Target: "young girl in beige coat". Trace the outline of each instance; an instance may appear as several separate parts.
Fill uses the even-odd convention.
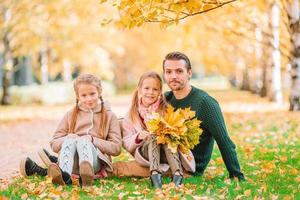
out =
[[[176,153],[172,153],[170,149],[168,149],[167,145],[157,145],[155,135],[148,132],[145,124],[151,117],[151,113],[154,111],[163,114],[166,108],[166,103],[162,93],[162,81],[159,75],[154,72],[149,72],[142,75],[139,81],[138,86],[133,96],[132,104],[130,109],[122,124],[123,134],[123,145],[127,151],[128,151],[134,156],[136,160],[141,166],[150,167],[150,177],[152,184],[155,188],[162,188],[161,174],[167,170],[170,166],[173,175],[172,179],[176,186],[181,184],[183,177],[182,165],[187,171],[195,172],[195,163],[194,158],[191,152],[187,155],[183,154],[180,152]]]
[[[66,113],[54,134],[53,138],[50,143],[51,147],[54,152],[59,153],[58,164],[52,163],[48,168],[48,175],[52,178],[52,182],[63,185],[72,183],[71,178],[72,173],[81,175],[80,176],[83,186],[92,184],[94,175],[102,169],[109,171],[112,171],[111,156],[116,156],[120,154],[121,148],[121,130],[116,116],[104,102],[101,96],[102,92],[101,81],[95,76],[88,74],[82,74],[74,81],[74,88],[76,95],[76,104],[75,108]]]

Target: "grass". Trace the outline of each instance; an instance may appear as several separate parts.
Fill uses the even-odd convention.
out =
[[[300,199],[300,126],[299,121],[300,117],[300,113],[281,112],[249,113],[225,113],[228,130],[231,138],[237,146],[237,151],[239,160],[242,170],[245,175],[247,180],[243,182],[228,179],[228,173],[223,162],[216,144],[211,161],[203,176],[199,177],[189,177],[184,179],[184,185],[176,190],[170,183],[170,178],[166,177],[163,180],[165,184],[163,190],[155,190],[151,188],[149,179],[124,177],[122,178],[112,177],[95,181],[93,187],[83,188],[78,187],[77,183],[72,186],[54,186],[49,178],[41,177],[31,177],[27,179],[21,177],[17,177],[6,187],[0,187],[0,198],[21,199],[130,199],[282,199],[286,200],[293,199]],[[124,161],[132,159],[124,150],[121,155],[115,158],[114,161]]]
[[[265,116],[258,117],[254,114],[249,122],[249,114],[246,121],[243,117],[234,115],[227,119],[230,133],[237,146],[237,150],[241,167],[246,176],[247,181],[243,182],[228,179],[228,174],[226,170],[217,147],[215,147],[210,164],[202,177],[189,177],[184,179],[184,186],[180,188],[176,189],[170,183],[170,178],[164,176],[165,187],[161,190],[152,190],[148,179],[124,177],[123,178],[111,177],[106,179],[96,180],[92,187],[85,188],[81,188],[77,185],[61,187],[53,185],[49,178],[41,177],[30,177],[28,180],[21,177],[16,178],[6,189],[0,191],[0,195],[6,197],[13,199],[45,199],[49,198],[78,199],[183,199],[300,199],[300,155],[299,151],[300,147],[299,139],[300,127],[295,119],[295,115],[287,115],[285,112],[280,114],[285,116],[285,120],[274,121],[272,119],[263,121],[259,118],[264,118]],[[114,158],[115,161],[126,160],[132,159],[124,150],[119,157]]]

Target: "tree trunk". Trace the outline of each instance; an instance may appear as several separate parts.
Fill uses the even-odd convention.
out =
[[[9,36],[10,30],[9,23],[11,19],[11,10],[4,7],[5,11],[4,18],[4,22],[3,39],[2,37],[4,51],[3,49],[3,71],[2,84],[3,92],[1,100],[1,104],[3,105],[7,105],[11,104],[11,100],[10,96],[9,89],[11,82],[13,70],[13,62],[11,49],[10,44],[10,40]]]
[[[279,49],[279,44],[280,38],[279,36],[280,32],[279,28],[280,20],[280,9],[278,5],[274,4],[272,7],[272,19],[273,39],[273,49],[274,47],[272,54],[273,61],[272,72],[272,89],[271,100],[277,103],[281,104],[283,100],[282,94],[281,77],[281,57]]]
[[[29,85],[33,83],[34,82],[33,77],[32,69],[31,67],[30,58],[27,56],[21,56],[23,57],[15,58],[14,61],[14,68],[17,70],[14,70],[14,74],[13,83],[15,85],[21,86],[25,85]]]
[[[290,29],[292,33],[292,52],[293,57],[291,61],[292,70],[291,71],[291,92],[289,97],[290,107],[290,111],[299,111],[300,109],[300,17],[299,0],[294,0],[289,10],[289,19]]]
[[[69,60],[68,59],[64,59],[63,64],[63,78],[64,82],[70,82],[72,78],[71,64]]]
[[[48,52],[46,47],[42,47],[41,52],[40,50],[40,55],[41,71],[41,84],[47,84],[48,82]]]
[[[273,63],[272,57],[268,56],[272,53],[270,52],[273,50],[268,47],[265,46],[263,47],[262,56],[264,59],[261,60],[262,76],[261,74],[262,84],[260,94],[261,97],[269,97],[271,93],[272,80],[271,79],[271,67]],[[270,42],[270,38],[268,37],[263,37],[263,41],[264,43],[268,43]]]
[[[9,88],[11,84],[12,75],[13,71],[13,61],[11,52],[10,47],[10,43],[8,37],[8,33],[6,32],[3,37],[4,52],[3,57],[4,57],[3,75],[2,86],[3,92],[1,102],[2,105],[7,105],[11,104],[11,100],[9,90]]]
[[[243,77],[241,89],[244,90],[249,91],[250,89],[250,85],[249,80],[250,82],[249,78],[249,74],[248,70],[249,71],[247,67],[245,69],[244,68]]]
[[[256,89],[257,82],[259,77],[258,77],[256,73],[256,69],[254,68],[249,68],[248,72],[249,78],[249,91],[254,94],[255,94],[257,90]]]
[[[263,97],[267,97],[268,93],[268,87],[269,89],[268,85],[269,81],[268,79],[267,68],[266,62],[265,64],[262,68],[262,87],[260,92],[260,96]]]

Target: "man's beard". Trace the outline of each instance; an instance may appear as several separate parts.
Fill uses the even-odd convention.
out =
[[[173,86],[170,84],[168,84],[169,88],[173,91],[175,91],[182,90],[184,87],[184,83],[178,82],[175,83],[178,84],[174,86],[173,84]]]

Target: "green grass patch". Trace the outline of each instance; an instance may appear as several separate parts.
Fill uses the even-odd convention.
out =
[[[239,160],[242,170],[246,177],[246,181],[242,182],[228,179],[228,173],[222,160],[221,155],[216,145],[212,155],[212,159],[207,168],[203,176],[185,178],[182,187],[176,189],[170,183],[170,177],[163,177],[164,186],[162,190],[156,190],[152,189],[149,178],[116,177],[112,177],[105,179],[96,180],[92,187],[82,188],[77,185],[69,186],[59,186],[53,185],[49,179],[41,177],[20,178],[16,178],[7,188],[0,190],[0,197],[3,196],[13,199],[53,199],[57,198],[66,199],[169,199],[300,199],[300,132],[298,117],[280,116],[277,121],[273,119],[269,119],[269,113],[259,118],[254,115],[246,118],[245,120],[239,116],[232,124],[228,124],[230,134],[235,140]],[[114,162],[131,160],[133,157],[123,150],[121,155],[113,159]]]

